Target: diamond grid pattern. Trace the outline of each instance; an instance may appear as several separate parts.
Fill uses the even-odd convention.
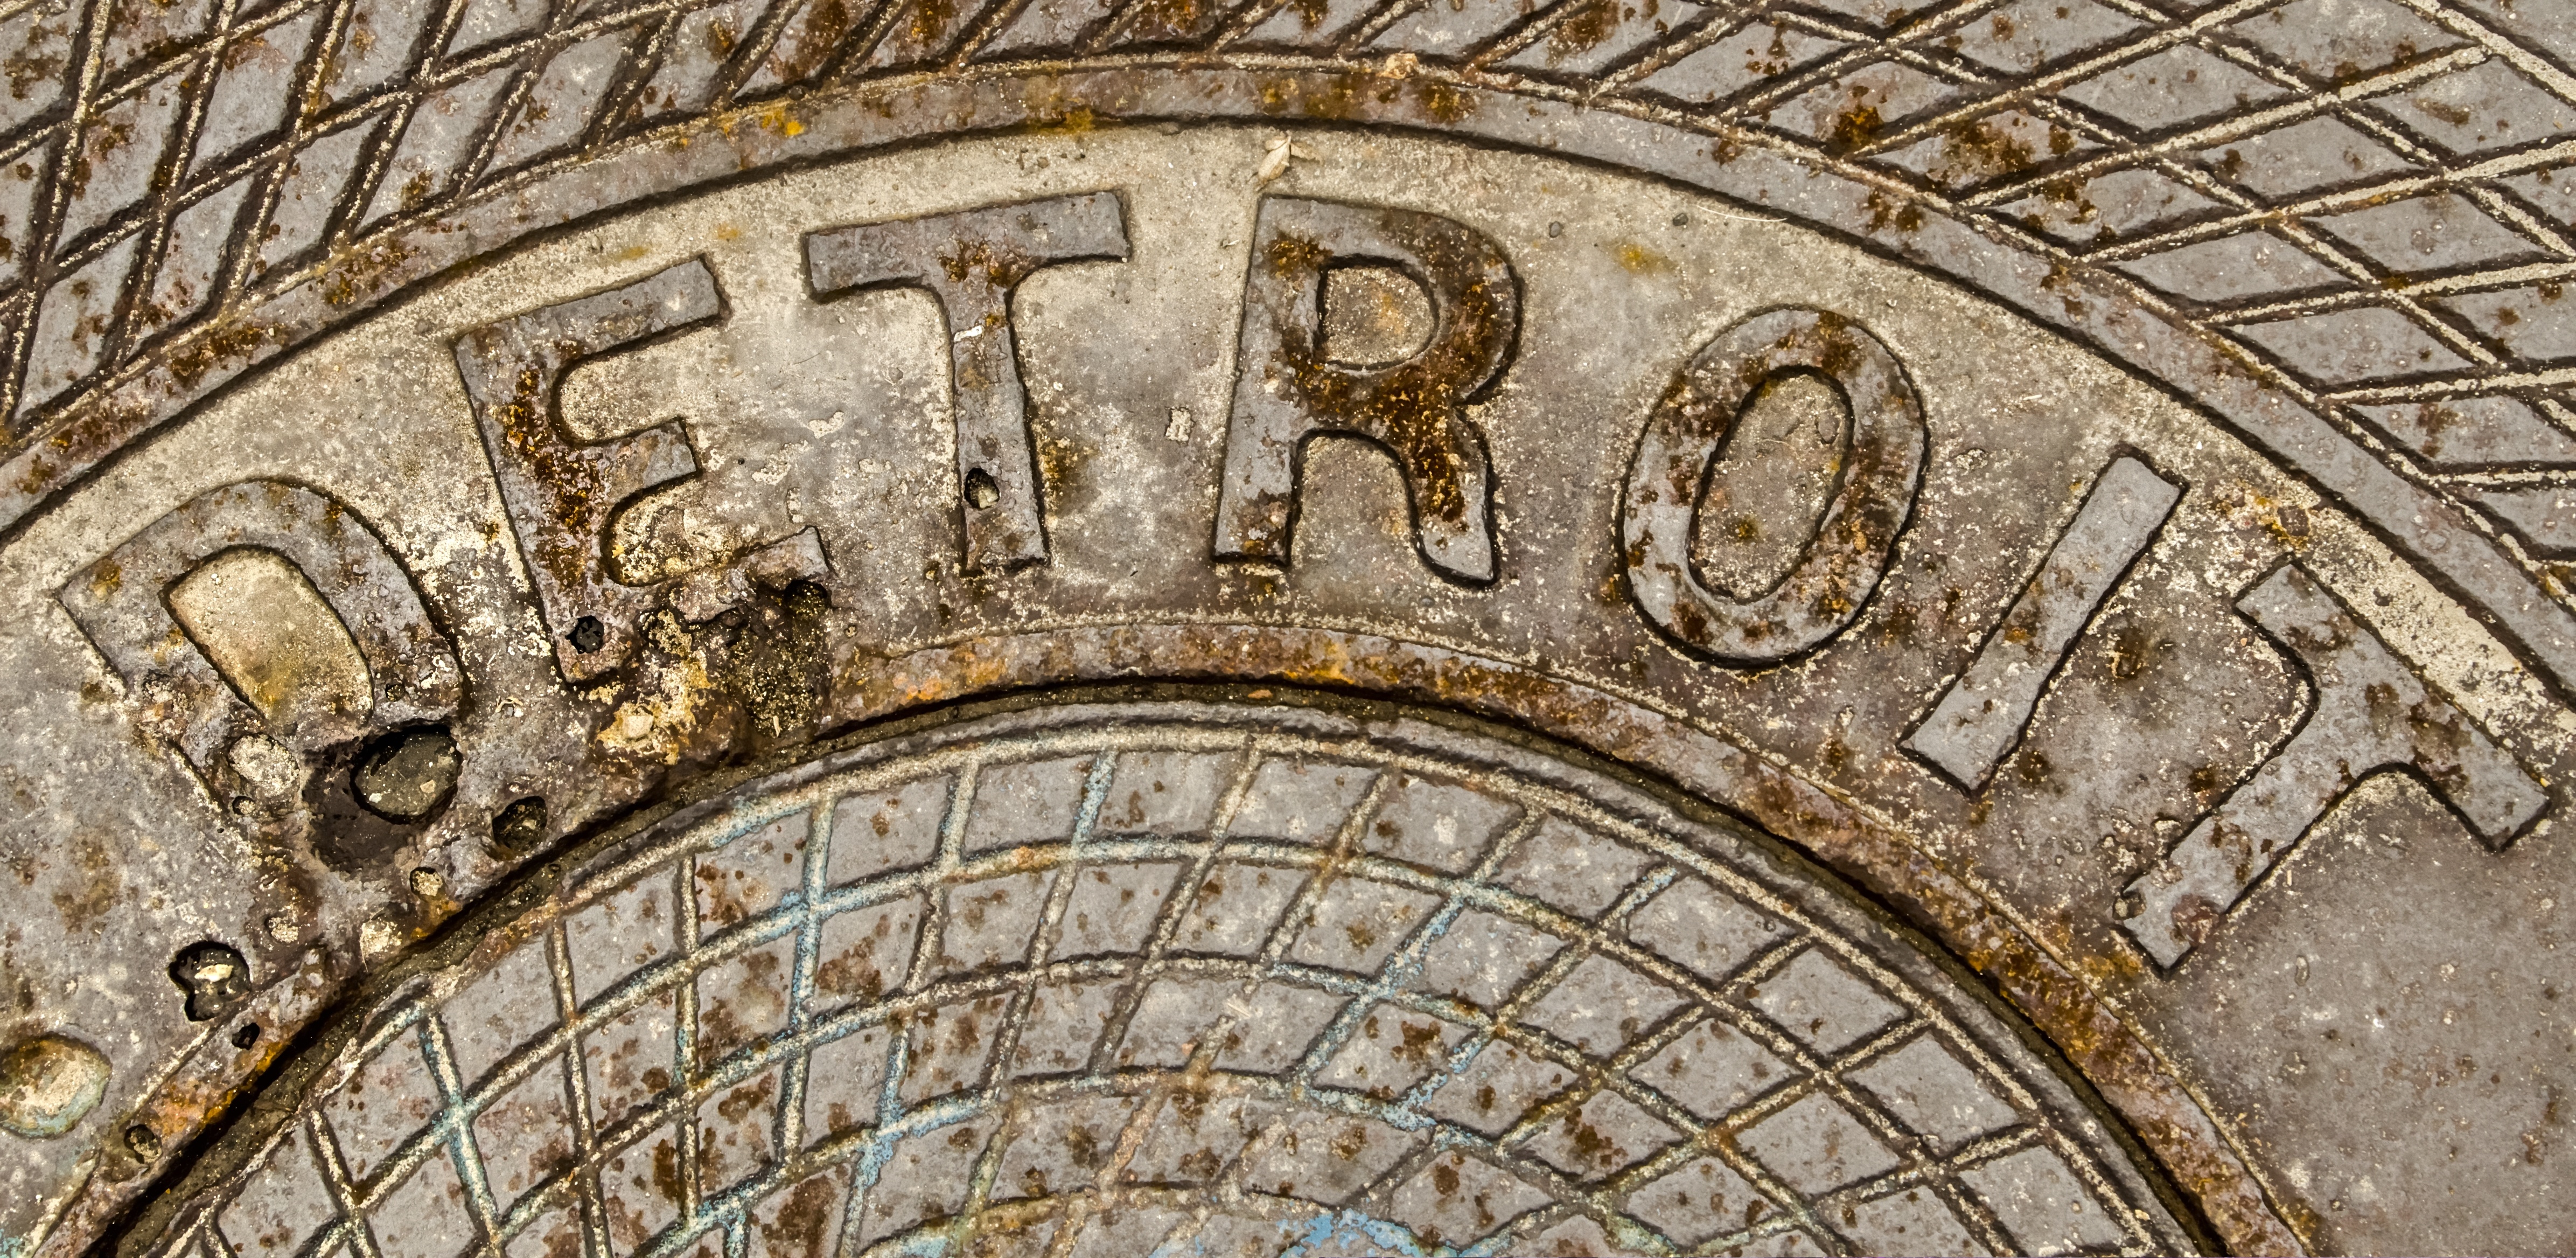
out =
[[[1278,0],[1006,0],[971,6],[928,0],[277,0],[58,0],[0,10],[12,59],[0,126],[0,405],[13,446],[24,447],[88,388],[400,226],[526,172],[580,159],[643,129],[839,81],[1030,59],[1127,57],[1143,49],[1371,62],[1410,53],[1435,75],[1610,108],[1788,148],[1977,222],[2021,248],[2088,273],[2263,229],[2336,278],[2292,291],[2242,283],[2204,301],[2132,286],[2152,308],[2211,331],[2263,376],[2344,425],[2378,454],[2459,502],[2576,479],[2576,454],[2499,468],[2453,468],[2365,409],[2407,405],[2473,428],[2492,399],[2513,398],[2559,429],[2576,427],[2576,366],[2533,353],[2470,313],[2483,295],[2552,304],[2576,264],[2576,73],[2541,39],[2576,22],[2563,0],[2527,3],[2494,20],[2438,0],[2241,0],[2206,6],[2183,0],[1959,0],[1908,9],[1867,2],[1612,3],[1472,4],[1426,25],[1421,0],[1301,7]],[[2511,242],[2502,252],[2448,258],[2429,234],[2404,258],[2355,246],[2318,224],[2366,206],[2451,198],[2467,233]]]
[[[971,744],[763,799],[623,859],[537,912],[550,990],[521,992],[552,1027],[506,1053],[481,1081],[463,1080],[449,1036],[454,997],[401,997],[347,1060],[414,1051],[438,1098],[437,1114],[363,1175],[352,1174],[319,1100],[241,1183],[175,1236],[170,1252],[391,1255],[429,1227],[451,1252],[520,1253],[537,1232],[577,1218],[584,1253],[641,1257],[783,1245],[782,1202],[835,1199],[831,1211],[805,1210],[811,1253],[846,1253],[1053,1228],[1057,1242],[1141,1215],[1165,1220],[1132,1249],[1263,1218],[1314,1243],[1338,1227],[1407,1252],[1498,1252],[1584,1219],[1627,1245],[1699,1253],[1802,1242],[1839,1248],[1867,1202],[1929,1194],[1990,1252],[2049,1246],[2056,1238],[2014,1236],[1962,1177],[2018,1156],[2082,1187],[2118,1253],[2156,1248],[2082,1138],[2052,1119],[2014,1075],[2046,1067],[1989,1053],[1919,991],[1789,901],[1702,851],[1549,788],[1359,745],[1134,724],[1115,733]],[[1457,876],[1368,853],[1363,844],[1399,777],[1457,785],[1518,809],[1518,819]],[[979,774],[1068,751],[1088,758],[1071,834],[978,856],[963,839],[978,804]],[[1122,752],[1180,752],[1223,765],[1227,784],[1203,823],[1164,837],[1105,833],[1099,821]],[[1686,878],[1772,923],[1767,940],[1714,980],[1630,936],[1639,908]],[[1424,958],[1470,911],[1549,935],[1556,953],[1488,1007],[1422,985]],[[1087,875],[1149,860],[1185,870],[1132,954],[1060,959],[1074,889]],[[1437,898],[1438,906],[1365,970],[1291,960],[1295,943],[1329,924],[1315,911],[1335,885],[1361,879]],[[1943,1055],[2013,1117],[1979,1135],[1914,1131],[1855,1076],[1906,1051]],[[670,1083],[624,1118],[595,1128],[584,1047],[641,1007],[677,998]],[[580,1004],[566,922],[656,880],[669,889],[669,948]],[[831,847],[877,838],[842,801],[895,796],[906,783],[954,782],[931,864],[830,885]],[[814,829],[776,906],[718,928],[701,920],[691,884],[729,844],[800,813]],[[1597,917],[1512,888],[1506,870],[1542,829],[1572,823],[1633,856],[1629,882]],[[1314,802],[1342,811],[1334,831],[1307,841],[1229,836],[1262,765],[1283,762],[1374,770],[1356,806],[1318,791]],[[779,940],[794,941],[788,1013],[774,1033],[702,1061],[701,984]],[[1658,1089],[1647,1064],[1710,1030],[1747,1039],[1787,1068],[1777,1082],[1711,1120]],[[936,904],[884,991],[839,1005],[817,984],[829,924],[850,915],[904,902]],[[1177,945],[1220,870],[1293,870],[1302,886],[1283,912],[1266,900],[1262,943],[1249,956],[1194,954]],[[1422,1047],[1425,1077],[1393,1096],[1327,1084],[1328,1065],[1389,1010],[1466,1030],[1449,1048]],[[940,890],[984,891],[1030,870],[1050,872],[1026,956],[960,974],[943,962],[942,938],[1000,902]],[[1015,1142],[1047,1140],[1082,1105],[1125,1109],[1115,1138],[1096,1137],[1095,1177],[1032,1194],[996,1179]],[[1035,1071],[1017,1051],[1042,992],[1071,982],[1116,990],[1081,1069]],[[1436,1116],[1441,1089],[1466,1087],[1480,1056],[1507,1051],[1544,1065],[1558,1081],[1491,1132]],[[1577,971],[1609,963],[1672,998],[1636,1003],[1611,1043],[1569,1044],[1551,999]],[[1177,979],[1207,991],[1179,1066],[1126,1067],[1120,1049],[1149,1034],[1148,993]],[[334,1205],[289,1243],[235,1236],[241,1204],[319,1171]],[[544,1071],[570,1079],[569,1133],[478,1125],[495,1104]],[[492,1165],[538,1139],[569,1134],[569,1156],[515,1201],[496,1193]],[[1356,1184],[1325,1177],[1275,1183],[1272,1168],[1295,1164],[1300,1132],[1367,1168]],[[963,1090],[914,1100],[906,1083],[930,1055],[979,1063]],[[1711,1158],[1759,1196],[1717,1212],[1672,1206],[1714,1175]],[[872,1097],[872,1121],[809,1127],[809,1092]],[[1871,1009],[1847,1034],[1773,1019],[1764,1009],[1832,1013]],[[1868,1164],[1857,1176],[1794,1151],[1821,1138]],[[1234,1134],[1177,1156],[1164,1147],[1180,1124]],[[615,1168],[650,1161],[655,1201]],[[866,1044],[883,1069],[851,1070],[844,1046]],[[971,1045],[956,1030],[996,1007],[1004,1011]],[[752,1132],[749,1161],[718,1132]],[[1834,983],[1789,986],[1797,972],[1837,974]],[[955,1164],[923,1178],[924,1148]],[[908,1194],[948,1193],[926,1216]],[[1224,1200],[1218,1220],[1190,1206]],[[1599,983],[1562,992],[1598,1000]],[[1361,1155],[1364,1131],[1387,1148]]]

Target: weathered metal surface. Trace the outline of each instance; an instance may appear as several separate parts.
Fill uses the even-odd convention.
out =
[[[465,957],[351,1013],[351,1035],[280,1126],[234,1137],[244,1164],[173,1211],[178,1248],[281,1255],[368,1243],[387,1253],[439,1253],[480,1234],[500,1246],[706,1254],[757,1231],[768,1253],[856,1246],[1144,1252],[1159,1244],[1268,1253],[1301,1244],[1379,1251],[1471,1246],[1610,1254],[1702,1246],[1761,1253],[2187,1249],[2193,1244],[2097,1116],[1948,971],[1762,842],[1522,748],[1385,714],[1362,720],[1288,706],[1169,703],[1052,708],[864,746],[743,786],[588,857]]]
[[[532,1133],[562,1132],[583,1170],[559,1181],[547,1142],[439,1159],[414,1140],[400,1184],[333,1151],[277,1229],[372,1212],[453,1165],[471,1228],[355,1237],[352,1252],[502,1245],[499,1182],[589,1184],[601,1121],[570,1101],[472,1090],[511,1036],[456,1026],[470,978],[551,1019],[563,965],[502,965],[588,885],[546,861],[614,846],[844,735],[963,700],[1109,681],[1218,681],[1256,705],[1302,685],[1464,711],[1613,758],[1819,858],[1804,905],[1848,878],[2004,995],[2046,1047],[1986,1050],[2025,1089],[2057,1053],[2106,1107],[2024,1111],[2071,1157],[2066,1175],[2012,1178],[1988,1155],[1906,1146],[1966,1244],[2044,1248],[2012,1215],[2041,1182],[2088,1182],[2155,1216],[2111,1248],[2564,1250],[2570,1029],[2556,913],[2571,871],[2549,818],[2568,764],[2576,637],[2557,562],[2571,446],[2557,289],[2570,265],[2571,15],[2541,3],[1948,4],[1939,6],[1197,5],[217,3],[98,3],[2,16],[1,317],[0,650],[9,660],[6,980],[0,1235],[47,1251],[180,1244],[281,1132],[344,1132],[370,1009],[441,1010],[406,1086]],[[986,1194],[935,1241],[1051,1219],[1048,1246],[1452,1245],[1443,1176],[1483,1199],[1543,1201],[1548,1245],[1908,1247],[1881,1197],[1784,1178],[1782,1146],[1618,1094],[1755,1186],[1775,1214],[1704,1234],[1551,1157],[1543,1123],[1509,1138],[1402,1104],[1430,1143],[1364,1186],[1365,1239],[1262,1233],[1207,1176],[1127,1187],[1141,1144],[1090,1166],[1128,1232]],[[727,1156],[680,1138],[671,1231],[614,1240],[606,1187],[556,1187],[585,1246],[821,1245],[703,1177]],[[858,1246],[919,1095],[887,1058],[884,1129],[764,1169],[801,1219],[848,1205]],[[617,1083],[674,1116],[770,1067],[697,1067],[722,978],[677,967],[664,1077]],[[1404,1065],[1316,1060],[1218,1090],[1234,1115]],[[899,989],[992,1026],[1026,1027],[1026,998],[922,970]],[[1100,1074],[1062,1123],[1150,1121],[1157,1089]],[[917,890],[930,920],[991,874],[962,848]],[[1880,1139],[1916,1127],[1845,1084],[1826,1055],[1805,1066]],[[1481,875],[1429,851],[1375,855],[1446,898]],[[1487,1000],[1454,1046],[1555,1034]],[[1306,999],[1245,968],[1242,1018],[1291,1018]],[[982,1118],[1018,1112],[1019,1084],[955,1068]],[[799,1062],[816,1037],[746,1035],[738,1062]],[[793,1130],[786,1085],[723,1122]],[[1904,998],[1964,1009],[1960,980],[1925,971]],[[1788,1028],[1755,994],[1709,988],[1707,1003]],[[850,1158],[825,1187],[777,1179]]]
[[[2084,504],[1977,656],[1903,744],[1970,790],[1982,788],[2024,728],[2050,680],[2076,639],[2182,497],[2183,490],[2138,459],[2116,459],[2089,492]]]

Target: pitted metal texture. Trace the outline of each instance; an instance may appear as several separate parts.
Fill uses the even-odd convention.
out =
[[[1169,703],[1041,710],[850,751],[740,788],[591,859],[461,964],[341,1017],[360,1030],[239,1181],[211,1190],[166,1253],[275,1258],[311,1253],[861,1254],[927,1251],[1034,1254],[2171,1252],[2191,1244],[2111,1133],[1994,1010],[1820,873],[1746,832],[1528,748],[1401,718],[1252,705]]]
[[[2576,763],[2576,354],[2559,291],[2576,264],[2576,12],[2563,0],[1293,0],[0,0],[0,944],[0,1258],[143,1251],[310,1086],[315,1039],[358,1033],[347,1002],[395,1013],[435,1104],[399,1181],[356,1168],[347,1114],[297,1117],[354,1258],[449,1165],[466,1245],[787,1245],[737,1208],[773,1187],[833,1197],[854,1245],[940,1247],[1051,1218],[1045,1246],[1152,1247],[1091,1220],[1241,1196],[1274,1116],[1317,1095],[1527,1187],[1563,1245],[2045,1248],[1971,1174],[2045,1144],[2101,1209],[2139,1198],[2115,1146],[2132,1135],[2184,1204],[2099,1246],[2285,1252],[2567,1249],[2576,1032],[2558,819]],[[1290,842],[1265,856],[1289,898],[1237,952],[1177,951],[1156,916],[1133,947],[1066,953],[1097,843],[1129,842],[1120,892],[1178,905],[1250,832],[1106,832],[1126,751],[1080,750],[1085,825],[847,882],[818,813],[765,907],[673,897],[664,983],[673,1075],[616,1086],[667,1099],[670,1221],[617,1233],[594,1152],[641,1133],[592,1112],[573,1058],[557,1126],[581,1174],[555,1182],[548,1136],[485,1158],[473,1133],[507,1107],[460,1029],[491,931],[530,930],[514,974],[557,991],[550,1053],[600,1032],[565,896],[541,867],[892,720],[1135,683],[1324,690],[1486,719],[1648,773],[1848,878],[2030,1020],[2047,1053],[1941,1026],[1946,978],[1835,952],[1901,1019],[1826,1051],[1755,994],[1794,970],[1701,975],[1638,934],[1672,886],[1595,917],[1538,917],[1492,866]],[[1010,1181],[1015,1106],[1090,1097],[1150,1127],[1203,1093],[1248,1141],[1216,1179],[1124,1181],[1147,1147],[1124,1126],[1089,1194],[981,1195],[874,1234],[867,1178],[944,1099],[906,1096],[940,1043],[888,1028],[878,1110],[822,1152],[784,1104],[817,1036],[774,1051],[755,1003],[699,1005],[700,970],[761,959],[811,992],[776,994],[781,1019],[930,1018],[1023,1038],[1083,964],[1115,977],[1117,1030],[1044,1079],[979,1057],[976,1174]],[[1631,1042],[1604,1057],[1531,1018],[1632,973],[1795,1066],[1781,1105],[1826,1097],[1901,1167],[1820,1188],[1762,1151],[1770,1102],[1683,1116]],[[1439,1111],[1451,1074],[1348,1087],[1367,997],[1468,1071],[1498,1048],[1546,1059],[1644,1118],[1518,1110],[1496,1131]],[[1342,1000],[1288,1064],[1126,1050],[1148,1008],[1204,996],[1242,1023]],[[2019,1124],[1935,1148],[1860,1073],[1936,1040]],[[805,998],[856,973],[805,946],[863,886],[918,896],[919,960],[846,1007]],[[1333,861],[1457,914],[1378,958],[1319,959]],[[1472,910],[1557,940],[1517,1006],[1419,982]],[[1453,1247],[1462,1224],[1403,1213],[1418,1159],[1338,1202],[1291,1194],[1242,1219],[1365,1222],[1333,1243]],[[1703,1148],[1764,1212],[1694,1240],[1639,1211],[1644,1175]],[[768,1168],[740,1179],[680,1119],[717,1097],[702,1052],[732,1096],[775,1071]],[[1546,1132],[1672,1132],[1643,1162],[1577,1168]],[[2102,1099],[2099,1140],[2024,1068],[2052,1053]],[[959,747],[960,827],[1024,769]],[[947,952],[1009,914],[929,886],[966,875],[1045,925]],[[577,1203],[575,1232],[523,1231],[512,1176]],[[1900,1182],[1936,1243],[1867,1221]],[[1497,1217],[1487,1249],[1540,1243],[1540,1215]],[[1401,803],[1390,760],[1342,821]],[[1479,861],[1535,845],[1509,823]]]

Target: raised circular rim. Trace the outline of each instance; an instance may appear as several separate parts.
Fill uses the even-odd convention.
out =
[[[529,863],[313,1022],[248,1091],[251,1100],[210,1130],[114,1226],[104,1251],[131,1258],[160,1252],[265,1154],[330,1073],[354,1062],[387,1018],[434,993],[451,993],[576,906],[560,896],[626,867],[687,859],[683,834],[732,812],[838,774],[959,749],[989,738],[1022,738],[1098,725],[1104,717],[1156,719],[1202,728],[1288,732],[1297,736],[1364,743],[1383,754],[1421,756],[1456,765],[1488,763],[1538,789],[1566,793],[1630,814],[1630,824],[1653,827],[1656,812],[1672,813],[1684,826],[1717,831],[1740,848],[1719,858],[1779,888],[1823,890],[1823,902],[1793,898],[1796,908],[1848,938],[1876,938],[1886,951],[1872,953],[1989,1047],[2008,1043],[2045,1068],[2057,1090],[2039,1100],[2063,1121],[2090,1122],[2120,1157],[2109,1168],[2128,1190],[2154,1199],[2198,1252],[2225,1252],[2217,1233],[2156,1155],[2053,1041],[1956,957],[1886,904],[1798,848],[1660,773],[1561,739],[1457,710],[1330,690],[1272,685],[1153,682],[1039,689],[917,710],[693,783],[685,798],[639,807]],[[1664,837],[1696,848],[1687,832]]]

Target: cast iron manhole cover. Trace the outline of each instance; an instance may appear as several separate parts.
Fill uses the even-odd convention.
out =
[[[2175,1251],[2191,1244],[2101,1121],[1949,971],[1758,842],[1529,751],[1398,719],[1369,723],[1293,709],[1176,704],[1058,708],[1037,719],[986,720],[819,760],[689,810],[586,861],[456,966],[359,1012],[331,1073],[200,1223],[209,1252],[443,1254],[478,1234],[511,1251],[576,1252],[593,1228],[619,1253],[830,1252],[1047,1252],[1059,1233],[1075,1253],[1408,1252],[1454,1247],[1599,1254],[1708,1246],[1731,1252]]]
[[[923,1253],[2561,1251],[2576,1243],[2566,1096],[2576,1076],[2554,815],[2576,743],[2576,304],[2576,15],[2560,0],[1245,0],[57,0],[0,6],[0,859],[0,1257],[353,1258]]]

